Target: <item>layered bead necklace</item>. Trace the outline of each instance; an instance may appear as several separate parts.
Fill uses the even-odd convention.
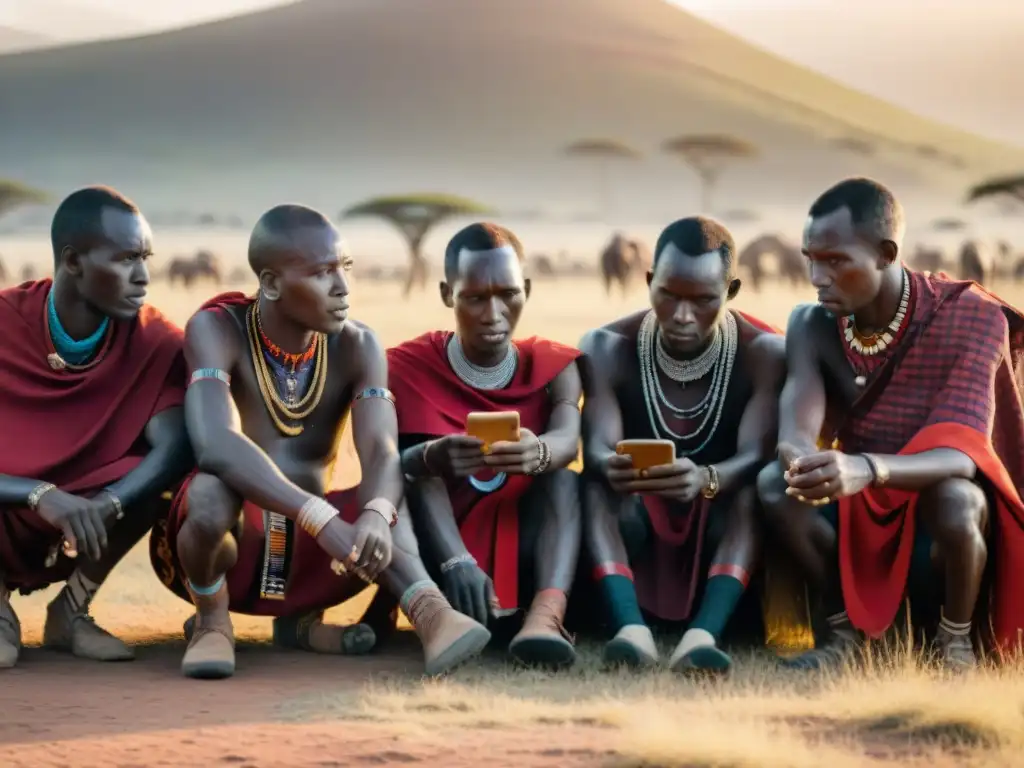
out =
[[[327,360],[327,336],[322,333],[315,334],[308,349],[302,353],[286,353],[270,340],[263,331],[260,319],[260,303],[258,299],[247,310],[247,334],[257,381],[264,403],[277,429],[283,434],[290,437],[302,434],[303,424],[289,425],[284,420],[300,422],[310,415],[320,403],[326,382]],[[298,396],[305,388],[305,396]]]
[[[458,378],[469,387],[480,390],[500,390],[508,386],[515,374],[518,363],[518,352],[514,344],[510,343],[506,355],[497,365],[490,367],[478,366],[467,359],[458,336],[453,334],[447,344],[446,351],[449,364]],[[480,480],[473,476],[468,477],[469,484],[477,491],[485,494],[493,492],[502,487],[508,476],[502,471],[489,480]]]
[[[708,444],[714,435],[721,420],[738,346],[738,329],[734,315],[728,311],[715,330],[713,339],[702,353],[692,360],[678,360],[670,356],[664,349],[656,316],[652,309],[643,319],[637,337],[637,349],[644,399],[654,437],[661,439],[671,439],[676,443],[681,456],[690,456],[700,453]],[[671,380],[684,386],[712,374],[712,379],[704,397],[694,406],[683,408],[675,406],[665,395],[658,376],[659,370]],[[687,434],[679,434],[668,426],[661,408],[667,409],[676,419],[691,421],[700,419],[696,429]],[[703,434],[703,438],[696,448],[679,447],[678,443],[696,442]]]
[[[486,390],[500,390],[508,386],[516,372],[518,361],[518,352],[514,344],[510,344],[506,355],[497,365],[490,367],[478,366],[467,359],[457,335],[453,334],[448,343],[446,350],[449,363],[453,371],[462,382],[475,389]]]

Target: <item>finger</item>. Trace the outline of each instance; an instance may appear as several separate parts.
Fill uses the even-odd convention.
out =
[[[787,488],[786,494],[792,497],[810,500],[818,500],[827,498],[831,499],[833,495],[834,484],[826,482],[818,484],[809,488]]]
[[[103,519],[102,515],[97,508],[92,511],[92,518],[93,524],[97,532],[98,542],[101,552],[106,552],[108,545],[108,536],[105,523]]]
[[[78,553],[78,537],[75,533],[73,527],[67,521],[63,527],[63,534],[64,542],[62,548],[65,555],[72,559],[76,558]]]
[[[640,479],[638,471],[633,469],[616,469],[612,470],[609,470],[606,475],[609,482],[624,483]]]
[[[827,482],[834,480],[838,475],[838,468],[834,465],[830,465],[812,470],[805,473],[800,473],[796,474],[791,472],[785,474],[785,478],[789,486],[795,488],[809,488]]]
[[[358,550],[358,555],[356,559],[356,567],[365,572],[369,572],[369,566],[371,565],[373,548],[376,546],[376,536],[367,529],[365,532],[361,531],[357,534],[356,543]]]
[[[646,474],[641,476],[653,479],[665,478],[670,477],[679,478],[691,473],[690,469],[682,465],[676,464],[667,464],[665,465],[659,465],[643,470]]]
[[[501,441],[497,441],[490,445],[489,454],[510,454],[521,453],[526,450],[529,446],[521,442]]]
[[[476,437],[467,435],[453,435],[448,438],[449,444],[453,450],[470,449],[480,450],[483,447],[484,441]]]
[[[612,468],[623,469],[632,467],[632,463],[633,461],[631,456],[627,454],[617,454],[610,457],[607,462],[607,467]]]
[[[71,528],[75,542],[74,549],[77,553],[81,553],[87,556],[89,551],[87,535],[80,519],[76,517],[67,521]]]
[[[371,555],[371,566],[372,574],[374,579],[378,578],[389,565],[391,556],[391,547],[389,542],[385,537],[380,537],[373,544]]]
[[[487,468],[487,464],[485,464],[483,458],[478,459],[462,461],[452,463],[452,469],[453,473],[460,477],[465,477],[476,473]]]
[[[98,541],[98,534],[93,525],[91,517],[86,511],[80,516],[81,526],[85,536],[84,541],[87,555],[91,561],[98,561],[102,555]]]
[[[356,534],[351,557],[353,564],[358,567],[362,560],[363,552],[367,549],[366,545],[371,531],[365,524],[360,525],[357,521],[355,533]]]
[[[473,617],[480,623],[486,626],[488,621],[488,617],[490,612],[487,600],[486,583],[482,581],[476,585],[473,591]]]
[[[835,462],[835,452],[831,451],[825,451],[802,456],[796,459],[791,463],[790,471],[797,474],[802,474]]]
[[[483,446],[455,449],[449,452],[449,461],[477,459],[485,455],[483,451]]]
[[[453,607],[461,613],[468,616],[472,616],[473,609],[472,605],[473,603],[470,588],[467,584],[461,584],[457,587],[456,594],[456,600]]]

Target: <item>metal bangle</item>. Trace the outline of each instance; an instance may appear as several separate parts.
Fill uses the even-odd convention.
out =
[[[43,496],[52,490],[56,490],[56,485],[44,481],[30,491],[27,498],[27,504],[30,510],[34,512],[37,511],[38,506]]]
[[[120,499],[110,488],[106,488],[102,491],[109,496],[116,512],[116,520],[122,520],[124,517],[124,509]]]

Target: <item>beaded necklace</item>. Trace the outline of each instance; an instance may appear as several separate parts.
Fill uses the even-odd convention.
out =
[[[46,329],[54,349],[54,354],[48,355],[48,364],[55,370],[61,370],[65,368],[84,368],[90,359],[94,358],[110,327],[110,317],[104,317],[96,331],[84,340],[75,340],[63,328],[56,310],[53,290],[51,289],[47,298]]]

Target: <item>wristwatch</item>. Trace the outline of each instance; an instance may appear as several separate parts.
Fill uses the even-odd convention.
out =
[[[707,465],[705,468],[708,474],[708,483],[706,487],[701,490],[702,496],[706,499],[714,499],[719,490],[719,477],[717,469],[712,465]]]

